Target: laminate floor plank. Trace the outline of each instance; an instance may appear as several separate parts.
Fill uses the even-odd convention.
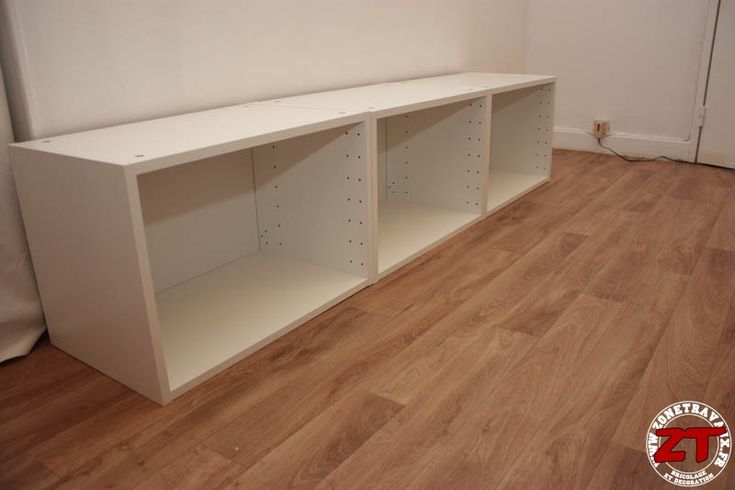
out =
[[[593,167],[585,176],[584,184],[580,185],[580,181],[569,178],[565,181],[559,182],[557,187],[553,187],[555,183],[549,184],[528,195],[527,199],[532,202],[539,202],[545,205],[535,214],[524,221],[499,227],[495,227],[489,231],[488,238],[494,247],[517,253],[525,253],[573,217],[598,195],[624,175],[625,171],[621,166],[610,162],[605,162]],[[478,231],[493,225],[492,220],[478,225]]]
[[[238,479],[243,488],[314,488],[346,459],[363,445],[373,434],[387,423],[399,412],[403,409],[403,405],[383,397],[364,391],[358,391],[353,394],[345,397],[324,411],[286,441],[264,457]],[[288,467],[284,467],[283,461],[289,461]]]
[[[442,370],[430,386],[425,387],[404,409],[335,470],[320,484],[318,488],[355,488],[376,489],[405,488],[408,475],[423,471],[442,450],[444,444],[481,408],[484,401],[503,378],[503,374],[510,370],[535,342],[536,338],[498,328],[491,328],[472,344],[448,366]]]
[[[641,219],[640,214],[623,211],[612,210],[598,225],[591,235],[572,254],[557,274],[546,278],[538,288],[539,294],[527,294],[515,306],[512,314],[507,316],[501,325],[504,328],[518,331],[541,337],[599,273],[602,268],[610,261],[614,252],[624,245],[636,222]]]
[[[726,197],[718,215],[706,245],[712,248],[735,251],[735,204],[735,186],[733,186]]]
[[[0,461],[0,488],[7,489],[14,489],[19,488],[38,489],[49,488],[58,484],[60,478],[32,456],[26,453],[21,453]]]
[[[709,380],[702,401],[714,407],[722,413],[728,423],[731,433],[735,428],[735,291],[730,304],[729,311],[724,323],[722,335],[716,352],[713,359]],[[712,482],[716,488],[730,489],[735,488],[735,472],[728,466],[734,463],[730,460],[727,468],[716,481]]]
[[[51,454],[56,465],[73,466],[73,462],[85,459],[84,463],[65,475],[64,484],[71,488],[84,484],[103,486],[111,481],[138,482],[149,473],[158,469],[208,436],[298,376],[302,376],[305,369],[331,359],[339,362],[333,351],[343,349],[349,353],[351,349],[364,344],[364,328],[370,329],[376,323],[376,316],[353,308],[338,308],[302,327],[297,334],[289,334],[203,385],[165,407],[153,407],[154,421],[150,422],[151,414],[145,411],[121,412],[126,415],[108,418],[108,428],[100,427],[99,439],[105,440],[110,432],[129,433],[123,439],[101,450],[101,445],[95,439],[94,420],[69,428],[58,437],[51,438],[38,448],[38,452]],[[68,439],[75,440],[74,450],[68,451]],[[83,453],[88,448],[84,457],[77,455],[77,450]]]
[[[577,213],[574,217],[561,227],[566,231],[588,235],[598,230],[600,223],[614,210],[618,210],[624,207],[627,202],[639,194],[641,188],[655,175],[652,171],[640,170],[634,168],[627,171],[618,179],[614,182]]]
[[[674,488],[655,473],[643,452],[613,443],[609,443],[601,452],[600,462],[595,469],[589,488],[632,490],[638,489],[667,490]]]
[[[365,388],[404,404],[409,403],[428,383],[433,383],[438,374],[450,364],[470,346],[481,340],[483,335],[492,327],[501,326],[513,312],[517,299],[532,293],[544,277],[553,277],[562,268],[583,238],[577,235],[563,233],[551,237],[517,262],[493,281],[478,290],[474,296],[457,307],[393,360],[365,381]],[[493,314],[482,313],[489,311]]]
[[[438,488],[449,485],[461,488],[471,488],[479,481],[503,482],[507,472],[513,471],[514,481],[537,483],[534,479],[556,473],[558,478],[566,478],[564,485],[590,476],[577,470],[583,466],[584,458],[593,458],[595,453],[588,447],[612,436],[621,412],[628,402],[686,283],[685,277],[652,267],[644,274],[633,295],[625,304],[587,296],[580,297],[559,320],[526,355],[517,368],[507,375],[496,392],[492,393],[485,409],[478,413],[444,446],[442,455],[430,466],[434,469],[410,483],[417,488],[428,486]],[[571,466],[568,470],[558,471],[557,461]],[[534,447],[533,455],[523,454]],[[564,444],[569,437],[575,442]],[[537,464],[527,466],[531,459]]]
[[[147,479],[135,488],[142,490],[154,490],[169,489],[184,490],[189,489],[194,490],[220,488],[232,485],[244,470],[241,466],[202,446],[197,446],[186,453],[181,457]]]
[[[643,375],[637,390],[622,418],[627,423],[619,425],[614,442],[637,450],[649,424],[657,412],[672,403],[683,400],[701,400],[706,390],[715,357],[723,332],[723,328],[735,287],[735,252],[708,249],[704,252],[683,294],[659,344]]]

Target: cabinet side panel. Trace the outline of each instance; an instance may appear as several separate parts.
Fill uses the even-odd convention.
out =
[[[95,163],[62,156],[11,147],[11,156],[23,217],[49,332],[53,344],[84,362],[159,403],[166,402],[169,394],[163,364],[159,358],[161,346],[154,346],[150,318],[155,316],[153,300],[145,294],[134,230],[134,225],[125,173],[122,167]]]
[[[488,151],[486,109],[486,98],[480,98],[394,116],[387,119],[388,166],[387,199],[398,199],[428,206],[465,211],[481,215],[483,211],[485,177],[487,173]]]
[[[138,183],[154,285],[158,292],[259,250],[254,186],[250,149],[139,175]]]
[[[254,148],[253,155],[255,174],[258,225],[261,250],[300,259],[315,264],[367,277],[369,273],[370,239],[371,234],[370,189],[372,178],[368,173],[371,157],[368,151],[369,132],[366,123],[333,129]]]
[[[554,92],[554,83],[513,91],[492,96],[492,140],[490,166],[491,170],[546,176],[550,175],[553,138]]]

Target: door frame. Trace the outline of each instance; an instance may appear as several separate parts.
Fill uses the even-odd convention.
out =
[[[707,5],[707,15],[704,33],[702,41],[702,52],[701,56],[697,82],[697,88],[692,116],[691,133],[687,159],[692,162],[698,163],[699,146],[703,122],[702,109],[706,107],[706,103],[708,84],[715,39],[717,30],[717,23],[722,0],[708,0]]]

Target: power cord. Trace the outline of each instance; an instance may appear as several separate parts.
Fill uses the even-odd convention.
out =
[[[662,155],[652,158],[639,158],[627,156],[618,152],[602,143],[602,139],[605,137],[596,137],[599,146],[604,149],[610,152],[617,157],[622,159],[627,162],[633,163],[650,162],[661,160],[666,160],[677,163],[693,163],[686,160],[673,158],[668,156]]]

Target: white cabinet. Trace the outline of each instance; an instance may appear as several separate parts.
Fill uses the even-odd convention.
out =
[[[461,74],[320,93],[236,106],[12,145],[10,151],[26,228],[51,339],[56,346],[154,400],[165,403],[267,343],[371,283],[499,207],[549,179],[551,128],[553,121],[553,78],[527,75]]]

